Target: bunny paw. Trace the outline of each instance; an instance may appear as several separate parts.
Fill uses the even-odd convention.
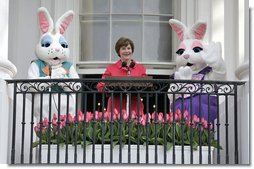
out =
[[[184,66],[186,67],[180,67],[176,73],[175,71],[175,79],[176,79],[191,80],[192,78],[192,76],[193,72],[189,66]]]
[[[210,66],[212,67],[216,67],[216,65],[220,63],[222,59],[221,54],[221,43],[217,42],[218,43],[212,42],[208,45],[208,46],[204,48],[205,49],[201,52],[201,56],[206,63]]]
[[[61,66],[60,68],[52,69],[52,78],[64,78],[66,76],[66,72]]]

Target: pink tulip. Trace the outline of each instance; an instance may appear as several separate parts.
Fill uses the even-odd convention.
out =
[[[111,116],[110,112],[105,111],[104,114],[104,120],[106,121],[110,121],[111,117]]]
[[[182,114],[180,110],[181,109],[176,109],[176,110],[175,114],[179,115]]]
[[[43,121],[42,120],[43,126],[48,127],[48,119],[45,117]]]
[[[188,116],[188,111],[186,109],[184,112],[184,118],[185,120]]]
[[[159,112],[157,119],[158,117],[158,121],[163,123],[164,121],[164,117],[162,112]]]
[[[52,123],[53,126],[57,127],[57,115],[55,114],[53,114]]]
[[[180,113],[176,113],[176,119],[177,121],[181,121],[182,120],[182,116],[181,111]]]
[[[142,126],[146,125],[146,115],[144,114],[145,115],[141,115],[140,121],[141,125],[144,125]]]
[[[166,115],[166,118],[169,124],[172,124],[173,120],[173,112],[170,112],[170,113]]]
[[[210,127],[211,131],[213,128],[213,124],[214,123],[210,122]]]
[[[199,121],[199,117],[198,119],[197,115],[194,115],[192,119],[192,120],[194,123],[198,123]]]
[[[122,110],[122,119],[125,121],[129,120],[128,119],[128,115],[126,111],[127,110]]]
[[[208,126],[208,122],[203,118],[201,119],[203,127],[204,127],[206,130]]]
[[[66,126],[66,115],[60,115],[60,129],[61,129]],[[69,113],[68,117],[70,115]],[[69,118],[68,119],[69,121]]]
[[[137,118],[137,114],[134,110],[132,111],[131,112],[131,119],[135,121]]]
[[[88,122],[92,121],[93,117],[93,114],[91,112],[87,112],[86,115],[86,122]]]
[[[34,130],[35,132],[39,132],[40,128],[40,124],[38,123],[35,127],[34,125]]]
[[[41,131],[40,130],[41,129],[43,130],[41,130],[43,135],[44,134],[46,132],[47,128],[43,126],[42,127],[42,128],[41,127],[39,122],[34,128],[34,129],[36,133]]]
[[[187,121],[188,128],[189,127],[195,128],[195,125],[192,120],[192,125],[191,122],[190,117]]]
[[[68,122],[70,123],[74,123],[75,121],[75,117],[73,117],[69,112],[68,117]],[[60,115],[60,117],[61,117],[61,116]]]
[[[83,112],[79,111],[78,112],[78,120],[79,122],[83,122],[84,120],[84,116]]]
[[[100,112],[96,111],[95,114],[95,119],[97,120],[101,120],[102,118],[102,112]]]
[[[143,125],[146,125],[146,123],[150,124],[151,122],[151,117],[150,113],[148,113],[148,117],[147,118],[147,114],[142,114],[140,119],[140,123]]]
[[[151,118],[154,122],[155,116],[155,112],[153,112],[151,116]]]
[[[171,124],[173,121],[173,115],[175,116],[175,120],[174,118],[175,122],[176,122],[181,119],[178,115],[179,113],[178,111],[178,113],[174,112],[176,113],[170,112],[169,115],[169,117],[167,117],[167,120],[169,120]],[[178,110],[179,110],[179,109],[178,108]],[[181,114],[182,113],[180,113],[180,114]]]

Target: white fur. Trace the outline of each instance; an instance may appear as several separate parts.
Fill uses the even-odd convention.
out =
[[[40,59],[46,63],[51,66],[52,70],[51,73],[51,77],[48,76],[44,77],[40,77],[39,68],[35,62],[32,62],[28,70],[28,79],[57,79],[68,78],[66,70],[62,67],[62,63],[68,59],[70,54],[69,47],[62,47],[63,44],[69,45],[68,44],[63,36],[64,31],[66,30],[72,19],[74,14],[73,11],[69,11],[62,15],[58,20],[54,27],[53,21],[49,13],[46,8],[42,7],[38,9],[39,26],[41,31],[41,37],[36,47],[36,55],[38,59]],[[43,100],[42,118],[47,117],[48,119],[49,105],[49,94],[43,94]],[[52,94],[52,102],[51,106],[52,118],[54,113],[58,114],[58,94]],[[36,93],[34,103],[35,115],[38,120],[40,119],[40,95]],[[60,111],[61,114],[66,114],[67,110],[67,94],[61,94],[60,97],[61,100]],[[69,95],[69,108],[68,112],[75,115],[75,96],[73,95]],[[79,77],[73,65],[69,69],[69,78],[79,78]],[[39,87],[48,87],[53,84],[46,83],[42,83]],[[48,41],[51,44],[48,46],[42,46],[47,45]],[[64,90],[68,91],[68,88],[63,88]],[[71,85],[71,82],[66,84]],[[59,86],[65,86],[63,84]]]

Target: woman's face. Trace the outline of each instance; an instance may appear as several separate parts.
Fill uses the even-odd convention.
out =
[[[132,51],[131,45],[130,44],[126,46],[122,46],[119,51],[119,54],[122,61],[126,61],[127,62],[131,60],[133,54]]]

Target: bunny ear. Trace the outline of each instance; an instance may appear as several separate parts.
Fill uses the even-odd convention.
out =
[[[39,26],[42,32],[42,33],[51,32],[53,29],[53,21],[49,13],[46,8],[42,7],[38,9],[38,16],[39,22]]]
[[[181,41],[184,39],[184,35],[186,30],[186,26],[181,22],[175,19],[170,19],[169,22],[170,25],[174,31],[174,33],[175,31],[178,37]]]
[[[55,28],[56,32],[59,32],[60,34],[64,34],[65,31],[73,19],[74,13],[74,12],[70,10],[71,11],[68,11],[60,17],[56,23]]]
[[[204,22],[196,22],[198,23],[194,24],[190,30],[192,35],[193,35],[195,39],[202,40],[206,32],[207,24]]]

